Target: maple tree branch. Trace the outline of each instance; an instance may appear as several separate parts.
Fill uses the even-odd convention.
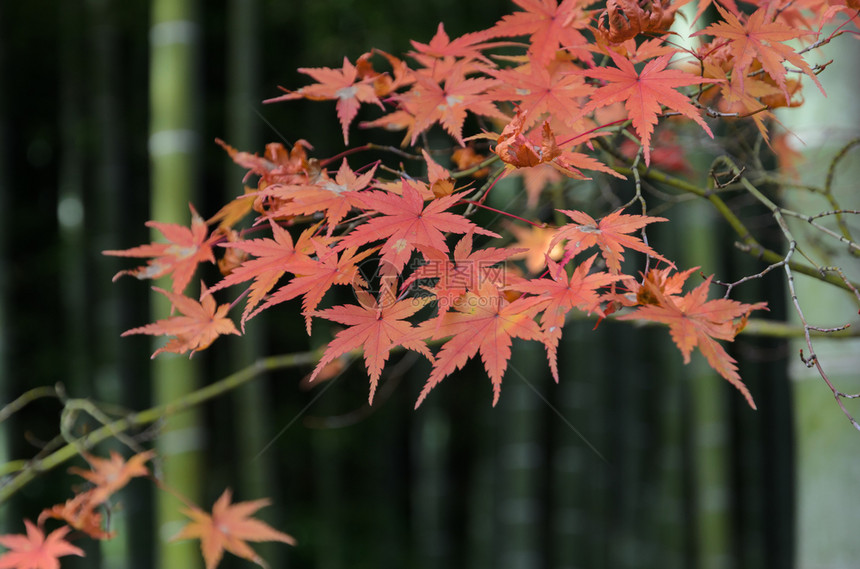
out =
[[[832,192],[833,181],[838,163],[843,160],[850,150],[856,147],[860,146],[860,136],[847,142],[837,153],[831,161],[828,170],[823,191],[824,195],[835,212],[837,225],[839,226],[843,236],[850,240],[853,240],[850,231],[841,214],[840,208]]]
[[[493,153],[491,156],[479,163],[466,169],[452,172],[451,177],[455,179],[471,176],[472,174],[490,166],[500,160],[499,156]]]
[[[819,224],[814,221],[816,218],[821,217],[821,214],[812,216],[789,210],[783,208],[779,208],[780,214],[801,219],[805,221],[820,231],[830,236],[847,245],[849,249],[855,254],[860,253],[860,246],[849,238]],[[859,213],[855,211],[842,210],[843,213]],[[825,212],[825,214],[834,212]]]
[[[801,360],[807,368],[815,367],[820,376],[831,391],[837,404],[854,428],[860,431],[860,424],[845,407],[843,399],[856,397],[852,395],[847,395],[836,388],[821,365],[813,347],[812,332],[816,331],[830,334],[839,332],[848,328],[850,324],[829,328],[825,328],[809,325],[797,296],[791,264],[791,258],[797,250],[797,243],[788,226],[783,215],[787,210],[778,206],[767,197],[743,175],[743,171],[736,166],[730,158],[723,156],[717,160],[726,164],[745,188],[752,195],[762,204],[769,209],[788,243],[788,249],[781,263],[776,263],[777,267],[781,264],[785,271],[790,297],[796,313],[801,320],[805,341],[809,351],[809,357],[804,356],[802,348],[799,354]],[[839,276],[847,288],[852,291],[860,303],[860,296],[856,288],[845,276],[841,270],[837,269]],[[820,275],[825,276],[825,272],[819,268]],[[841,239],[837,233],[829,232],[834,236]]]
[[[57,388],[50,386],[41,386],[28,390],[13,401],[0,408],[0,423],[1,423],[30,403],[40,398],[53,397],[58,397]]]
[[[359,152],[373,150],[377,150],[391,153],[406,159],[418,161],[422,161],[423,157],[419,155],[413,154],[392,146],[369,143],[361,146],[349,148],[335,155],[320,161],[320,165],[324,167],[338,160]]]
[[[779,339],[794,339],[805,338],[806,331],[803,325],[792,324],[785,322],[771,320],[750,318],[739,335],[758,336]],[[847,339],[860,337],[860,328],[852,328],[846,325],[834,328],[810,328],[810,337],[816,338],[841,339]]]
[[[163,418],[193,407],[233,390],[257,377],[267,371],[313,364],[321,358],[323,350],[314,350],[263,358],[213,383],[185,395],[173,401],[141,411],[130,414],[123,418],[115,420],[81,437],[72,440],[57,450],[42,458],[26,461],[26,467],[19,470],[17,474],[0,486],[0,505],[23,488],[39,474],[49,471],[76,456],[83,450],[88,450],[100,443],[130,429],[150,424]]]
[[[663,184],[708,200],[736,233],[739,237],[739,243],[735,243],[738,249],[754,257],[771,264],[779,264],[784,260],[784,256],[761,245],[735,213],[718,194],[717,189],[705,189],[685,180],[670,175],[658,170],[640,164],[638,168],[640,177],[649,181]],[[844,289],[850,291],[852,286],[857,287],[854,283],[847,282],[837,276],[828,274],[820,269],[801,262],[791,260],[788,264],[792,270]],[[614,166],[614,170],[623,175],[632,176],[633,172],[632,167]]]

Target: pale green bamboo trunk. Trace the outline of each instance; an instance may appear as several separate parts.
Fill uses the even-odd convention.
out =
[[[796,406],[797,460],[797,569],[845,569],[856,566],[860,555],[860,544],[856,530],[860,522],[860,434],[851,426],[834,401],[830,391],[814,369],[807,369],[796,356],[790,364]],[[812,85],[804,84],[805,105],[779,117],[808,144],[802,150],[807,160],[800,167],[803,182],[823,186],[828,167],[835,154],[847,141],[860,135],[860,105],[856,96],[860,83],[860,69],[856,55],[856,42],[839,40],[824,48],[820,60],[835,59],[821,76],[829,95],[823,98]],[[849,295],[808,278],[796,277],[797,294],[810,324],[825,327],[857,322],[857,306]],[[831,382],[845,393],[860,393],[860,343],[856,340],[818,340],[815,344],[817,355]],[[838,167],[833,183],[834,193],[842,208],[860,209],[857,181],[860,177],[860,148],[854,147]],[[822,199],[793,190],[786,201],[788,207],[812,214],[834,209]],[[844,247],[831,240],[832,256],[829,264],[840,264],[847,276],[857,282],[860,277],[860,259],[847,253]],[[855,400],[844,402],[857,420],[860,415],[860,406]],[[805,342],[795,341],[791,353],[808,352]],[[858,236],[856,215],[848,220],[856,243]],[[793,231],[804,232],[800,224],[792,224]],[[821,250],[811,249],[816,258],[822,259]]]
[[[195,118],[200,101],[195,91],[196,53],[199,32],[193,0],[154,0],[151,15],[150,108],[151,218],[162,221],[189,225],[189,206],[196,181],[195,166],[199,143]],[[202,456],[204,437],[201,411],[197,409],[169,417],[162,427],[157,446],[162,461],[164,482],[208,511],[211,504],[203,503],[205,484]],[[158,492],[156,511],[156,531],[160,539],[156,565],[164,569],[202,567],[202,560],[198,541],[167,542],[182,526],[185,519],[178,511],[183,505],[167,492]],[[193,390],[199,385],[198,370],[187,356],[162,354],[152,362],[154,403],[159,404],[173,400]],[[166,317],[171,309],[162,295],[153,295],[152,320]],[[198,289],[198,283],[192,283],[185,292],[193,297]]]

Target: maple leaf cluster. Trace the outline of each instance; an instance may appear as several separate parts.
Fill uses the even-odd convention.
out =
[[[513,338],[537,341],[545,346],[552,375],[558,380],[557,349],[566,318],[572,310],[605,317],[605,307],[616,304],[620,288],[635,287],[634,277],[622,271],[626,252],[634,251],[671,266],[671,262],[635,235],[646,226],[666,219],[616,211],[597,220],[581,211],[561,210],[572,222],[551,231],[538,261],[530,267],[541,275],[527,274],[512,259],[530,250],[517,246],[475,248],[475,238],[498,239],[502,236],[476,224],[465,215],[465,209],[480,202],[469,199],[471,189],[436,197],[428,183],[403,178],[395,181],[372,180],[364,187],[343,190],[339,197],[353,205],[345,211],[354,213],[348,230],[329,235],[320,222],[310,223],[294,241],[287,227],[300,221],[298,216],[270,213],[284,209],[278,202],[288,200],[287,184],[260,189],[255,209],[260,226],[271,231],[272,236],[218,243],[226,250],[240,249],[247,255],[218,283],[203,292],[200,301],[159,289],[184,314],[125,332],[175,336],[159,350],[183,353],[206,348],[217,335],[240,333],[225,313],[228,304],[217,309],[212,293],[233,285],[246,286],[242,326],[261,311],[299,296],[309,332],[314,318],[322,318],[344,326],[328,344],[310,377],[312,381],[326,366],[351,351],[363,351],[370,380],[370,402],[392,349],[400,347],[422,354],[434,365],[416,405],[421,403],[433,387],[479,354],[494,389],[493,404],[498,401]],[[722,341],[734,338],[723,328],[761,306],[737,304],[736,310],[710,314],[709,327],[697,328],[695,334],[711,334]],[[338,284],[354,289],[356,303],[318,309],[327,291]],[[729,358],[703,340],[698,344],[717,371],[742,388],[730,365],[717,366],[713,354]],[[330,174],[313,170],[308,159],[308,170],[300,174],[296,187],[305,188],[316,175],[322,188]],[[359,179],[346,165],[337,170],[346,179]],[[664,321],[640,308],[637,319]],[[672,308],[669,293],[659,305]],[[559,263],[549,253],[557,248]]]
[[[97,540],[112,539],[115,533],[108,529],[103,511],[109,511],[109,499],[134,478],[150,476],[149,469],[144,465],[154,458],[154,451],[143,451],[125,460],[117,451],[112,451],[109,459],[83,454],[90,466],[89,470],[73,467],[69,471],[86,479],[91,485],[65,502],[43,510],[35,525],[31,520],[24,519],[26,534],[0,535],[0,544],[9,550],[0,555],[0,569],[60,569],[59,558],[68,555],[84,556],[84,551],[67,540],[68,534],[73,531]],[[231,504],[232,494],[228,488],[215,503],[211,515],[192,505],[183,512],[192,520],[173,539],[199,539],[207,569],[213,569],[219,564],[225,550],[266,568],[266,564],[245,542],[278,541],[294,545],[296,541],[289,535],[276,530],[250,516],[269,503],[266,499]],[[47,519],[57,519],[67,524],[46,534],[44,527]],[[172,491],[183,500],[188,501]]]
[[[685,295],[681,289],[690,272],[677,272],[673,262],[646,243],[647,225],[668,220],[643,213],[558,209],[556,215],[571,221],[553,226],[537,213],[545,189],[563,179],[608,175],[618,178],[636,164],[684,171],[684,147],[658,127],[673,115],[698,125],[690,136],[712,136],[712,119],[750,116],[766,140],[770,109],[799,104],[803,80],[815,83],[822,68],[807,63],[804,50],[787,41],[815,41],[821,23],[850,7],[822,0],[754,1],[748,14],[730,0],[714,4],[720,19],[690,36],[692,48],[681,48],[670,28],[684,2],[615,0],[595,5],[572,0],[514,0],[518,9],[484,30],[450,39],[441,23],[428,43],[415,42],[404,59],[375,49],[337,68],[301,68],[314,82],[268,101],[334,101],[345,145],[363,105],[381,116],[359,122],[359,127],[404,131],[403,149],[386,149],[397,160],[359,163],[355,156],[379,146],[363,145],[331,158],[312,157],[310,143],[269,144],[262,155],[239,151],[218,140],[253,183],[206,222],[192,209],[191,228],[150,222],[168,241],[106,254],[151,258],[145,266],[119,273],[144,278],[172,277],[170,291],[158,289],[180,314],[125,332],[172,337],[158,352],[192,353],[207,348],[217,336],[238,334],[258,313],[298,298],[308,334],[318,317],[342,326],[324,350],[310,380],[347,353],[363,351],[372,399],[392,350],[405,349],[424,355],[433,365],[417,404],[441,381],[479,355],[498,400],[513,337],[542,343],[552,375],[559,381],[557,349],[565,322],[573,313],[665,324],[686,362],[694,347],[754,405],[721,341],[732,341],[751,312],[765,305],[707,299],[712,276]],[[523,214],[493,210],[520,223],[487,227],[475,221],[495,183],[507,175],[522,175],[528,194]],[[224,277],[192,297],[184,295],[198,264],[217,262]],[[355,302],[321,309],[328,291],[336,287],[354,290]],[[430,149],[425,135],[438,125],[452,146]],[[401,163],[407,155],[422,165],[422,173],[407,172]],[[217,304],[213,297],[237,286],[232,303]],[[237,326],[227,313],[238,303],[244,304]],[[651,269],[641,276],[627,268],[644,261]],[[613,135],[637,141],[634,146],[613,143]],[[699,0],[696,21],[711,1]],[[436,161],[443,154],[450,158],[450,168]]]
[[[732,341],[751,312],[765,305],[707,299],[712,276],[685,295],[680,291],[690,272],[677,273],[673,263],[643,240],[648,225],[667,219],[615,210],[594,218],[594,212],[558,209],[571,222],[553,227],[535,214],[544,188],[564,178],[587,179],[585,172],[624,178],[618,168],[636,160],[681,172],[685,167],[681,145],[665,130],[655,137],[655,129],[669,114],[686,118],[712,138],[711,118],[749,115],[766,139],[770,109],[798,104],[804,78],[819,86],[818,71],[790,41],[816,39],[816,26],[848,7],[819,0],[756,3],[748,15],[730,0],[715,5],[720,19],[690,36],[694,48],[678,48],[670,28],[683,2],[613,0],[595,8],[570,0],[515,0],[518,9],[487,29],[450,39],[441,23],[429,43],[414,42],[405,60],[375,49],[340,67],[299,69],[316,82],[267,101],[334,100],[345,143],[363,104],[381,110],[381,117],[360,122],[361,127],[405,131],[403,146],[425,165],[423,177],[377,160],[352,169],[349,156],[371,148],[365,145],[328,159],[312,158],[310,143],[269,144],[262,156],[240,151],[218,141],[255,182],[206,222],[192,209],[191,228],[150,222],[168,241],[107,254],[151,258],[145,266],[118,273],[144,278],[173,277],[170,291],[158,289],[180,314],[125,332],[172,337],[158,352],[193,353],[209,346],[218,335],[239,334],[254,315],[299,297],[307,333],[318,317],[342,326],[322,352],[310,381],[348,352],[363,352],[370,381],[371,402],[392,349],[407,349],[423,355],[433,364],[418,405],[435,385],[479,355],[492,384],[496,404],[514,337],[543,343],[553,378],[559,379],[557,348],[566,319],[573,313],[666,324],[686,363],[694,347],[754,405],[733,360],[718,341]],[[518,222],[501,227],[484,227],[474,220],[496,181],[514,173],[523,176],[528,195],[525,217],[495,210]],[[184,294],[198,264],[217,262],[224,276],[193,298]],[[423,135],[438,124],[458,150],[447,151],[453,168],[443,167],[431,156],[445,152],[428,148]],[[356,303],[320,308],[328,291],[335,287],[353,288]],[[632,252],[658,266],[640,276],[625,272],[623,261]],[[216,304],[213,295],[237,286],[244,290],[231,304]],[[611,149],[607,138],[624,131],[639,144]],[[227,313],[244,298],[238,328]],[[711,1],[700,0],[696,21]],[[399,160],[406,151],[391,149]]]

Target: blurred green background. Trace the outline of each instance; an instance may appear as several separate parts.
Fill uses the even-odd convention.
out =
[[[848,487],[808,537],[796,505],[831,487],[826,475],[800,487],[798,448],[811,448],[846,481],[856,472],[860,437],[841,416],[823,383],[812,383],[812,407],[793,400],[787,369],[797,350],[782,341],[740,338],[731,349],[760,408],[756,413],[699,358],[686,367],[665,333],[577,321],[566,328],[560,352],[561,383],[552,383],[540,345],[517,344],[498,407],[491,409],[489,382],[477,364],[446,380],[417,412],[411,409],[428,371],[423,361],[395,355],[373,409],[366,409],[367,377],[359,362],[336,379],[307,389],[299,384],[309,369],[275,371],[194,411],[131,434],[142,446],[157,444],[166,481],[207,509],[227,486],[238,500],[272,498],[259,517],[297,538],[298,547],[266,543],[255,547],[272,567],[315,568],[728,568],[853,567],[857,543],[843,542],[843,528],[857,528],[859,505]],[[33,0],[0,3],[0,406],[35,386],[61,384],[69,397],[89,398],[111,413],[142,409],[233,373],[263,355],[303,351],[323,343],[327,330],[321,321],[308,341],[297,310],[266,314],[250,322],[246,338],[225,338],[192,359],[149,356],[154,349],[146,337],[119,338],[120,332],[163,316],[144,282],[110,277],[135,263],[99,254],[149,242],[148,219],[187,224],[189,200],[205,218],[242,189],[242,172],[213,141],[216,137],[248,152],[262,152],[265,143],[309,139],[320,158],[338,153],[343,145],[333,105],[303,101],[263,106],[262,100],[307,83],[297,67],[339,66],[373,47],[403,55],[412,39],[427,42],[441,20],[451,36],[487,27],[512,7],[508,2],[325,0],[152,0]],[[86,546],[86,559],[63,558],[63,568],[202,568],[197,542],[167,543],[182,525],[169,496],[136,479],[116,499],[108,517],[116,539]],[[673,228],[654,228],[652,245],[688,266],[706,262],[727,281],[762,268],[731,249],[732,236],[694,205]],[[34,456],[57,440],[61,403],[44,397],[0,424],[0,464]],[[77,479],[62,466],[34,481],[0,508],[0,533],[22,533],[22,520],[68,498]],[[768,299],[771,319],[786,317],[783,276],[777,271],[741,289],[741,301]],[[220,567],[247,567],[249,563],[227,555]],[[132,453],[118,443],[97,449],[104,456],[112,448]],[[351,141],[358,144],[366,134],[353,128]],[[806,432],[818,437],[797,447]]]

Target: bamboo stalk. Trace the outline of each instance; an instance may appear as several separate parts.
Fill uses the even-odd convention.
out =
[[[150,38],[150,130],[149,149],[151,165],[151,218],[162,221],[188,225],[188,206],[197,180],[195,171],[198,148],[195,115],[195,62],[198,31],[194,0],[155,0],[152,4]],[[155,447],[163,460],[163,475],[166,483],[188,499],[205,507],[204,464],[205,432],[201,410],[195,410],[173,416],[164,425]],[[176,567],[191,568],[203,566],[198,545],[191,541],[168,543],[168,539],[177,533],[184,522],[180,511],[182,504],[177,498],[161,491],[156,498],[156,530],[159,537],[156,559],[157,566],[166,569]],[[164,358],[157,358],[153,365],[153,398],[156,403],[174,401],[195,390],[200,383],[198,367],[191,359],[166,354]],[[152,320],[163,318],[171,311],[168,303],[159,295],[153,295]]]

